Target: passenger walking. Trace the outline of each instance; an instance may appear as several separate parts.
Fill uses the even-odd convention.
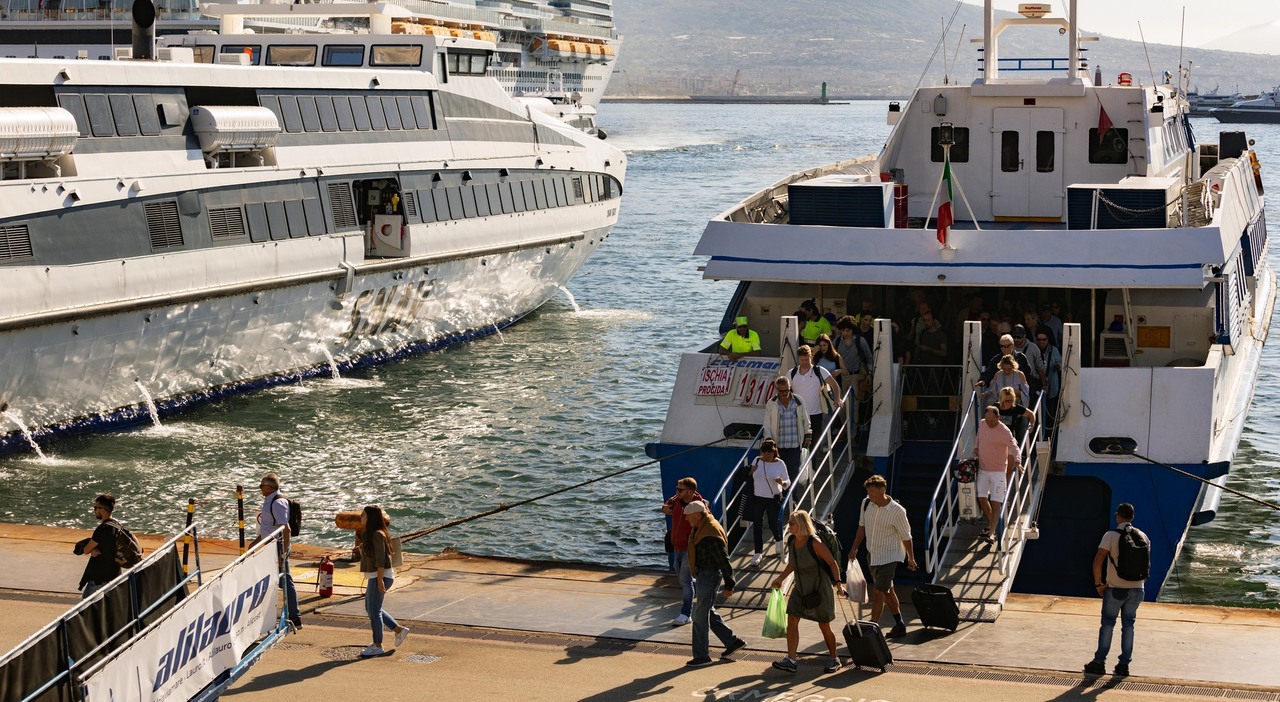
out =
[[[796,673],[799,639],[798,625],[801,618],[817,622],[831,657],[824,672],[834,672],[842,666],[836,650],[836,640],[830,624],[835,619],[835,589],[840,587],[840,575],[836,557],[816,535],[816,530],[808,511],[798,510],[791,514],[788,523],[790,534],[788,541],[789,558],[786,568],[773,582],[773,588],[780,588],[788,575],[795,573],[795,578],[787,604],[787,655],[772,664],[775,669]]]
[[[1017,390],[1011,387],[1004,387],[999,390],[999,401],[1000,421],[1011,430],[1017,442],[1021,445],[1029,427],[1034,428],[1036,423],[1035,414],[1025,406],[1017,402],[1018,397]]]
[[[281,573],[281,586],[285,591],[288,618],[297,629],[302,628],[297,594],[289,565],[289,558],[291,551],[291,532],[289,527],[290,503],[280,492],[280,480],[276,473],[268,473],[260,480],[260,488],[264,501],[257,517],[258,534],[251,544],[255,544],[272,533],[278,527],[283,527],[278,550]]]
[[[1001,508],[1006,496],[1009,480],[1014,470],[1022,471],[1020,450],[1011,430],[1000,421],[1000,409],[993,405],[985,408],[983,421],[979,423],[975,456],[978,460],[979,466],[976,483],[976,495],[979,507],[987,521],[987,526],[979,535],[986,544],[993,544]]]
[[[802,450],[811,446],[812,438],[810,419],[802,400],[792,392],[791,384],[787,376],[780,376],[775,381],[775,396],[766,403],[763,424],[763,437],[775,439],[779,450],[779,456],[786,465],[790,482],[794,482],[801,466]]]
[[[809,413],[809,423],[813,433],[818,436],[824,429],[828,416],[839,408],[840,389],[832,374],[825,369],[814,364],[813,349],[807,345],[801,345],[797,351],[797,365],[786,375],[790,380],[793,391],[798,396]],[[798,470],[799,466],[794,467],[788,466],[793,470]]]
[[[852,567],[861,568],[856,559],[859,547],[866,540],[873,593],[871,621],[878,624],[886,605],[896,622],[885,638],[898,638],[906,635],[907,631],[899,600],[894,587],[897,566],[905,560],[910,571],[917,569],[908,517],[905,508],[887,494],[887,483],[884,477],[877,474],[868,478],[863,484],[868,496],[861,505],[859,523],[849,555]]]
[[[82,599],[87,599],[97,591],[120,575],[121,571],[116,559],[116,533],[119,526],[112,516],[116,499],[109,493],[97,495],[92,506],[93,514],[99,522],[91,537],[79,541],[74,548],[75,555],[88,555],[88,560],[78,586],[82,593]]]
[[[1115,675],[1127,676],[1132,659],[1137,608],[1144,599],[1145,582],[1150,566],[1150,542],[1147,536],[1133,525],[1134,509],[1130,503],[1120,503],[1115,514],[1117,528],[1104,534],[1094,558],[1092,569],[1096,590],[1103,599],[1097,649],[1092,660],[1083,668],[1086,673],[1105,675],[1105,662],[1111,646],[1116,619],[1120,618],[1122,627],[1121,652],[1114,670]],[[1103,565],[1110,564],[1104,580]]]
[[[761,442],[760,454],[751,464],[752,489],[749,514],[753,525],[754,550],[751,565],[759,565],[762,559],[763,541],[763,522],[767,518],[778,556],[783,554],[782,533],[780,526],[780,511],[786,491],[790,484],[786,464],[778,458],[778,448],[774,439],[765,439]]]
[[[712,663],[709,651],[709,635],[714,632],[725,647],[722,659],[745,646],[745,641],[737,637],[714,609],[715,599],[723,578],[723,596],[727,598],[734,591],[735,583],[727,549],[727,539],[723,528],[708,510],[705,502],[697,501],[685,507],[684,514],[691,527],[688,549],[690,568],[694,575],[696,595],[692,629],[692,646],[693,658],[686,663],[686,667],[701,667]]]
[[[372,644],[360,652],[361,657],[374,657],[386,654],[382,646],[384,627],[392,629],[395,634],[395,649],[401,647],[411,630],[398,624],[383,608],[386,593],[394,584],[393,547],[387,527],[391,520],[378,505],[370,505],[365,507],[361,515],[363,538],[361,553],[361,572],[367,582],[365,597],[366,611],[370,619],[372,634]]]
[[[682,604],[679,614],[672,622],[673,627],[687,625],[691,620],[694,586],[692,574],[689,568],[689,539],[692,529],[684,515],[684,508],[694,502],[704,500],[697,490],[697,480],[691,477],[685,477],[678,480],[676,493],[663,504],[662,512],[671,517],[672,521],[669,536],[673,553],[673,566],[682,589]]]

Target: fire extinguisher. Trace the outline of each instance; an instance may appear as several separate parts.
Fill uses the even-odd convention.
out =
[[[333,593],[333,587],[334,565],[328,556],[325,556],[319,566],[317,582],[320,597],[325,598],[331,597]]]

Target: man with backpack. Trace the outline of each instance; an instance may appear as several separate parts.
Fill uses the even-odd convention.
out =
[[[116,559],[117,548],[116,543],[118,523],[111,517],[116,499],[109,492],[97,496],[93,503],[93,514],[100,522],[90,537],[77,543],[74,549],[75,555],[88,555],[89,558],[78,586],[82,591],[82,599],[86,599],[120,575],[121,568]]]
[[[291,506],[291,501],[280,493],[280,480],[275,473],[267,473],[261,480],[260,487],[264,500],[258,516],[258,534],[253,543],[257,542],[269,535],[281,526],[285,527],[282,531],[279,552],[279,559],[282,576],[282,586],[285,591],[288,616],[296,628],[302,628],[297,593],[289,568],[288,557],[290,553],[292,529],[291,515],[295,508]]]
[[[1145,580],[1150,572],[1150,539],[1132,524],[1135,509],[1128,503],[1120,503],[1115,514],[1117,528],[1104,533],[1093,562],[1093,576],[1096,589],[1103,600],[1098,646],[1093,658],[1083,669],[1087,673],[1098,675],[1105,674],[1105,661],[1110,649],[1117,615],[1122,622],[1121,652],[1114,670],[1117,676],[1128,676],[1133,651],[1134,633],[1137,609],[1144,598]],[[1104,580],[1103,565],[1110,564]]]
[[[905,560],[910,571],[917,569],[910,526],[905,508],[887,494],[887,480],[876,473],[863,482],[868,495],[864,500],[860,509],[860,520],[848,558],[857,567],[862,567],[856,563],[858,550],[865,538],[868,552],[873,596],[870,622],[878,623],[886,604],[895,621],[894,626],[885,638],[898,638],[907,635],[906,624],[901,612],[900,600],[893,588],[897,565]]]

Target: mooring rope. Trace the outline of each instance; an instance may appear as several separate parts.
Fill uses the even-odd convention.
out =
[[[594,483],[622,475],[651,465],[667,458],[672,458],[713,446],[735,437],[726,437],[696,446],[634,466],[600,476],[536,496],[511,503],[500,503],[497,507],[431,527],[405,534],[399,537],[401,543],[404,544],[435,532],[473,521]]]
[[[1135,452],[1129,452],[1128,454],[1147,462],[1167,469],[1189,478],[1196,480],[1209,486],[1217,488],[1274,510],[1280,510],[1280,504],[1273,503],[1250,495],[1241,491],[1222,485],[1218,485],[1209,480],[1164,463],[1157,461]]]

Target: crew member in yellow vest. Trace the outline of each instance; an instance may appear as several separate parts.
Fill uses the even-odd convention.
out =
[[[740,316],[735,319],[735,328],[729,331],[725,336],[719,347],[719,354],[728,356],[731,360],[735,361],[744,356],[760,354],[761,348],[758,334],[749,328],[749,321],[747,316]]]

